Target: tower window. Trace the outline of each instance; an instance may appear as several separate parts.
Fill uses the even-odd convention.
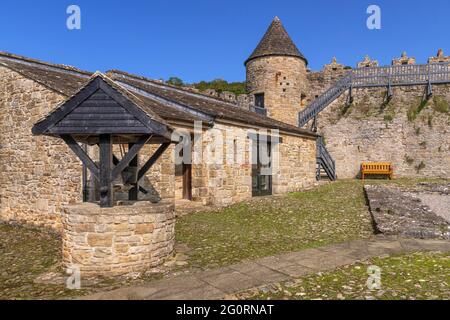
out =
[[[255,99],[255,106],[260,108],[264,108],[265,107],[264,98],[264,93],[259,93],[254,95]]]

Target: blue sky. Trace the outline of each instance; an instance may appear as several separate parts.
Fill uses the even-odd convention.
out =
[[[450,42],[448,34],[450,27],[450,0],[419,1],[415,0],[352,0],[276,1],[260,0],[256,1],[216,0],[132,0],[124,1],[114,0],[30,1],[3,1],[0,5],[0,50],[58,63],[68,64],[92,71],[116,68],[154,78],[177,76],[188,82],[221,78],[231,81],[241,81],[245,79],[245,70],[243,63],[258,43],[274,16],[279,16],[294,41],[309,61],[311,69],[318,70],[335,55],[341,63],[353,66],[367,54],[385,64],[405,50],[422,64],[441,47],[450,55]],[[380,5],[382,12],[382,30],[369,30],[366,26],[366,9],[371,4]],[[70,31],[66,27],[66,9],[71,4],[79,5],[82,12],[82,29]]]

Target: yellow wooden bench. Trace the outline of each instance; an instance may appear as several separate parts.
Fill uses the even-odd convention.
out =
[[[392,163],[384,162],[365,162],[367,163],[362,163],[361,168],[361,176],[362,180],[364,180],[366,175],[386,175],[390,178],[388,179],[393,179],[393,173],[394,175]]]

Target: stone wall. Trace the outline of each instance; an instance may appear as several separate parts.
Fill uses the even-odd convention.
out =
[[[314,72],[308,72],[307,77],[309,85],[309,90],[307,96],[307,105],[311,102],[321,94],[332,86],[337,82],[344,76],[352,69],[336,63],[332,63],[324,66],[323,70]]]
[[[318,118],[319,133],[324,135],[327,148],[336,161],[337,172],[338,178],[353,178],[359,175],[361,162],[368,161],[386,161],[394,163],[394,177],[437,177],[450,178],[450,85],[434,85],[433,89],[434,95],[428,102],[423,102],[425,90],[424,86],[408,87],[395,87],[393,91],[394,95],[389,103],[385,102],[387,89],[362,89],[354,90],[354,103],[347,108],[345,103],[346,95],[342,96],[321,113]]]
[[[317,184],[315,173],[316,169],[316,140],[312,139],[306,139],[294,136],[282,135],[282,142],[279,146],[279,152],[280,156],[278,170],[275,174],[273,181],[273,194],[281,194],[289,192],[294,192],[304,190]]]
[[[201,165],[193,166],[193,197],[195,201],[201,201],[205,204],[222,205],[227,205],[250,199],[252,195],[252,167],[251,160],[254,141],[248,136],[255,132],[264,133],[234,126],[216,123],[214,129],[229,141],[224,142],[222,164],[205,162]],[[273,147],[274,160],[273,179],[273,193],[278,194],[303,190],[315,184],[316,143],[315,139],[283,134],[281,138],[282,142],[278,147]],[[213,135],[207,133],[203,138],[204,152],[208,152],[207,147],[211,146]],[[242,157],[244,163],[239,162],[237,157]],[[276,152],[280,153],[276,159]],[[265,133],[270,135],[270,130]]]
[[[248,62],[246,67],[247,73],[247,91],[252,95],[260,93],[264,93],[265,97],[265,107],[268,111],[268,116],[277,120],[297,126],[297,116],[294,116],[307,105],[302,102],[302,96],[308,92],[308,85],[305,61],[299,58],[279,56],[269,56],[252,60]]]
[[[69,206],[65,207],[62,215],[63,233],[63,265],[68,268],[78,268],[81,273],[81,277],[103,276],[108,277],[148,271],[160,265],[172,254],[175,240],[175,218],[173,201],[162,201],[157,204],[143,201],[130,205],[118,206],[111,208],[100,208],[97,204],[87,203]]]
[[[81,201],[81,164],[66,145],[60,140],[53,138],[32,136],[31,131],[33,125],[59,103],[65,100],[63,96],[4,67],[0,67],[0,179],[1,183],[0,194],[0,220],[29,224],[57,229],[61,229],[60,213],[64,205]]]
[[[245,200],[252,197],[251,180],[251,176],[252,172],[251,167],[250,150],[250,142],[247,129],[231,126],[216,123],[213,129],[218,133],[222,134],[224,138],[224,144],[222,148],[222,154],[223,164],[205,163],[203,168],[206,173],[209,196],[209,201],[216,205],[227,205]],[[214,134],[206,134],[203,142],[206,153],[210,152],[213,154],[219,151],[214,148],[210,148]],[[237,156],[242,156],[243,163],[239,163]]]

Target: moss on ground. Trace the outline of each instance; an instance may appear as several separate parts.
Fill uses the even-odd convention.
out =
[[[256,199],[219,210],[192,214],[178,219],[176,227],[176,241],[191,248],[188,261],[191,267],[202,268],[214,268],[232,264],[243,260],[261,257],[352,240],[366,238],[373,235],[372,221],[367,206],[362,184],[393,184],[403,186],[412,187],[421,182],[442,182],[446,180],[432,179],[397,179],[392,181],[382,180],[368,180],[364,182],[357,180],[345,180],[321,186],[309,191],[294,193],[285,196]]]
[[[51,271],[59,273],[63,271],[60,265],[61,253],[61,240],[58,236],[37,230],[28,229],[0,224],[0,299],[36,299],[61,298],[70,297],[81,293],[65,289],[65,283],[55,284],[44,284],[36,282],[36,278],[45,272]]]
[[[231,264],[245,259],[249,259],[313,247],[360,238],[366,238],[373,233],[370,217],[367,210],[361,182],[357,181],[342,181],[336,183],[325,185],[313,190],[291,194],[287,196],[256,199],[213,212],[196,213],[179,219],[176,228],[177,242],[189,246],[192,250],[189,254],[189,261],[192,266],[204,268],[212,268]]]
[[[327,273],[320,273],[300,278],[294,281],[286,282],[276,285],[256,289],[237,295],[242,299],[300,299],[322,299],[326,300],[337,299],[443,299],[450,300],[450,253],[415,253],[411,254],[380,258],[375,258],[365,262],[343,267]],[[367,270],[372,265],[381,268],[381,288],[377,290],[370,290],[366,284],[369,276]]]
[[[312,247],[369,237],[372,233],[371,219],[366,205],[361,181],[349,180],[321,186],[317,189],[282,196],[257,199],[223,209],[189,215],[179,219],[176,228],[176,237],[178,244],[190,247],[188,267],[212,268],[231,264],[243,260]],[[154,274],[144,275],[136,279],[98,279],[94,282],[86,282],[81,278],[82,291],[66,290],[64,273],[61,264],[61,237],[36,230],[0,224],[0,299],[50,299],[69,298],[94,292],[110,290],[128,285],[139,285],[162,277],[162,274]],[[445,182],[445,180],[407,179],[390,181],[378,180],[365,181],[370,184],[389,183],[411,187],[422,181],[433,182]],[[57,281],[36,281],[43,275],[55,274]]]

